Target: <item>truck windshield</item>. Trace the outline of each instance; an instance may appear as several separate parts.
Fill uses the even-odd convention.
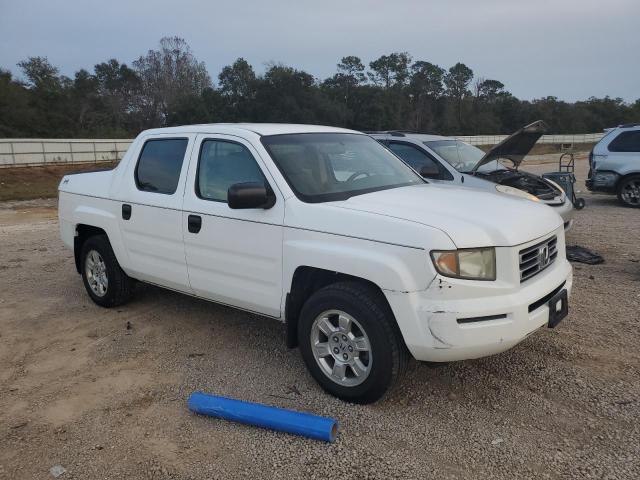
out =
[[[311,203],[345,200],[353,196],[386,189],[425,183],[421,177],[397,157],[373,139],[365,135],[342,133],[302,133],[265,136],[260,139],[295,194],[303,201]]]

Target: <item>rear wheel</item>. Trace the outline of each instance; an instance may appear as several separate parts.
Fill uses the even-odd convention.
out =
[[[617,196],[620,202],[629,207],[640,208],[640,175],[632,175],[621,180],[617,190]]]
[[[387,390],[395,384],[405,371],[409,355],[390,308],[375,288],[355,282],[342,282],[325,287],[315,293],[307,300],[301,312],[298,334],[302,356],[312,376],[326,391],[344,400],[357,403],[371,403],[383,396]]]
[[[113,307],[124,303],[130,298],[132,290],[132,279],[126,275],[119,265],[106,235],[92,236],[83,243],[81,254],[81,272],[84,284],[88,294],[95,303],[104,307]]]

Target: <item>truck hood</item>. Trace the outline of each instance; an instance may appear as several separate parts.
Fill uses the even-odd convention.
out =
[[[448,235],[458,248],[469,248],[489,246],[515,246],[543,236],[563,225],[561,217],[546,205],[515,197],[511,197],[501,194],[469,188],[444,185],[426,184],[385,190],[352,197],[345,201],[331,203],[333,207],[370,213],[417,223],[441,230]]]
[[[522,162],[524,158],[531,150],[540,137],[546,132],[548,127],[544,121],[539,120],[521,128],[517,131],[490,149],[478,162],[470,172],[475,172],[483,165],[495,160],[503,158],[509,159],[517,169]]]

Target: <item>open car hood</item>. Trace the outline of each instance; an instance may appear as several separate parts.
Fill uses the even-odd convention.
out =
[[[478,162],[471,171],[473,172],[477,171],[479,167],[492,161],[502,158],[506,158],[513,162],[516,169],[517,169],[525,157],[531,150],[540,137],[547,131],[548,127],[544,121],[539,120],[523,127],[490,149]]]

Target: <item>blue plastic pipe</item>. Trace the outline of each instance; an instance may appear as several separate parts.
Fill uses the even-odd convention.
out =
[[[188,408],[195,413],[210,416],[289,433],[329,442],[333,442],[337,436],[338,426],[337,420],[318,416],[270,406],[211,395],[200,392],[193,392],[188,401]]]

